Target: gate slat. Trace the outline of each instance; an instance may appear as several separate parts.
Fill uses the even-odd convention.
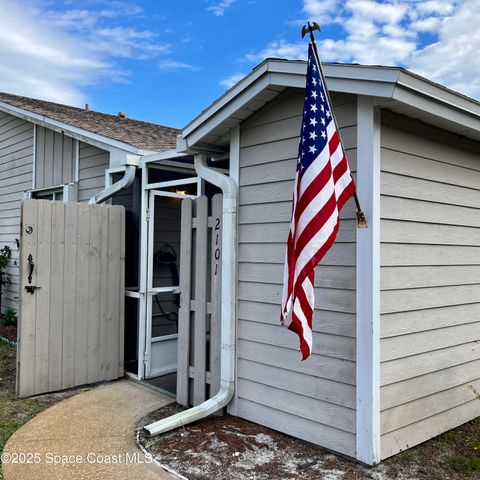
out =
[[[216,394],[220,388],[220,363],[221,341],[221,253],[222,231],[222,195],[215,195],[212,200],[212,219],[211,254],[212,261],[211,274],[211,306],[210,329],[210,397]]]
[[[208,198],[203,196],[196,199],[196,216],[197,220],[196,237],[196,245],[195,256],[196,260],[195,281],[195,300],[194,333],[195,337],[194,358],[194,372],[195,370],[193,400],[195,406],[201,403],[205,400],[206,390],[206,329],[207,321],[206,323],[207,266],[207,242],[208,228],[207,224],[208,210]]]
[[[50,322],[50,273],[51,241],[52,217],[51,202],[43,200],[39,201],[38,212],[38,248],[37,257],[33,259],[35,266],[36,274],[34,278],[34,284],[41,286],[41,295],[35,293],[37,315],[35,333],[35,392],[40,393],[48,391],[49,371],[49,350]]]
[[[108,261],[109,227],[109,209],[102,209],[102,221],[101,244],[101,253],[100,257],[101,266],[100,297],[100,314],[99,318],[100,326],[100,344],[99,367],[99,374],[100,378],[105,378],[108,359],[107,352],[107,340],[108,332],[107,328],[108,306],[108,281],[110,272],[108,270],[109,263]]]
[[[118,363],[119,347],[118,336],[116,328],[116,323],[120,313],[120,294],[117,283],[121,274],[120,262],[121,242],[121,231],[122,221],[121,217],[122,207],[117,206],[113,206],[110,210],[109,223],[109,238],[108,267],[109,274],[108,291],[108,302],[107,306],[108,310],[107,319],[107,336],[106,340],[107,346],[107,355],[108,361],[106,371],[106,378],[111,379],[118,378]]]
[[[65,211],[63,202],[51,202],[51,233],[52,237],[51,256],[51,272],[50,317],[49,367],[49,390],[58,390],[62,388],[62,336],[63,304],[64,282],[64,261]]]
[[[87,360],[88,352],[86,331],[88,324],[86,312],[88,299],[89,259],[90,213],[89,205],[83,204],[78,206],[77,219],[78,228],[77,235],[77,267],[76,298],[75,333],[75,385],[82,385],[87,383]]]
[[[88,301],[87,332],[87,350],[88,354],[87,361],[87,382],[95,382],[99,377],[99,361],[100,327],[99,317],[100,309],[100,291],[101,269],[101,254],[102,222],[101,207],[93,204],[90,208],[90,225],[89,248],[90,265],[88,273]]]
[[[65,249],[64,268],[63,321],[62,376],[62,388],[69,388],[75,386],[75,323],[76,313],[77,257],[77,216],[78,204],[74,203],[65,203]]]
[[[20,397],[34,395],[35,359],[33,352],[35,351],[36,296],[30,294],[26,295],[21,292],[20,299],[21,304],[20,306],[22,314],[19,319],[19,343],[18,348],[19,368],[17,376],[17,390]],[[26,200],[22,205],[22,223],[21,242],[20,263],[21,267],[20,274],[20,288],[27,284],[28,270],[28,262],[27,258],[31,253],[33,258],[37,258],[37,241],[38,231],[37,227],[38,211],[38,202]],[[32,226],[33,230],[31,234],[27,234],[24,229],[28,226]],[[34,272],[34,278],[36,281],[36,273]],[[36,285],[34,279],[31,284]]]
[[[124,208],[120,207],[117,207],[120,218],[120,229],[119,233],[120,243],[120,254],[118,260],[118,268],[121,270],[118,278],[118,290],[119,294],[118,298],[119,308],[119,318],[123,319],[125,315],[125,297],[124,293],[125,287],[125,264],[126,252],[125,247],[125,219]],[[120,377],[124,375],[124,354],[125,332],[125,326],[124,321],[121,321],[118,330],[118,340],[117,373],[117,377]]]
[[[192,260],[191,256],[192,236],[192,200],[188,198],[182,201],[181,212],[181,232],[180,259],[180,303],[178,329],[177,372],[177,386],[176,399],[179,404],[187,406],[189,399],[189,358],[190,332],[190,324],[191,310],[190,306],[191,292],[191,264]]]

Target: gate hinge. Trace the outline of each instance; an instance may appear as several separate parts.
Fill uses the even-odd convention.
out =
[[[146,220],[147,222],[150,221],[150,210],[148,207],[146,210]]]
[[[148,363],[148,359],[149,355],[147,351],[145,351],[144,354],[144,362],[142,362],[146,365]]]

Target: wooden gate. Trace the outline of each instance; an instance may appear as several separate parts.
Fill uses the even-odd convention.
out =
[[[26,199],[22,204],[22,223],[20,261],[20,300],[19,337],[17,359],[17,393],[21,396],[28,396],[116,378],[123,376],[124,296],[125,221],[124,208],[120,206],[79,204]]]
[[[209,200],[205,195],[194,200],[186,199],[182,201],[182,227],[180,265],[180,307],[179,318],[177,376],[177,402],[186,406],[199,404],[216,394],[220,387],[220,369],[221,273],[222,195],[217,195],[212,198],[210,205],[211,212],[209,216]]]

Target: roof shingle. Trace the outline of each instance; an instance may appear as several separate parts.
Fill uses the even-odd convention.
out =
[[[0,92],[0,101],[15,107],[100,135],[131,145],[140,149],[155,151],[164,151],[176,148],[176,138],[181,130],[175,128],[127,118],[122,119],[116,116],[108,114],[55,103],[47,101]]]

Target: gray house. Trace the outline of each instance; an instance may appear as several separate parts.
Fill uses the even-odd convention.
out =
[[[301,363],[296,336],[278,325],[284,255],[290,211],[306,71],[305,62],[268,59],[181,130],[175,150],[172,140],[177,131],[148,126],[149,143],[126,147],[117,136],[113,146],[93,134],[49,126],[48,114],[19,116],[3,101],[0,108],[16,122],[35,122],[36,140],[26,134],[25,152],[50,152],[22,164],[17,197],[10,202],[17,223],[7,230],[10,241],[18,234],[20,192],[32,189],[32,176],[51,175],[45,165],[53,165],[52,150],[38,138],[57,138],[79,140],[79,165],[83,149],[92,159],[103,147],[105,180],[99,170],[94,185],[58,176],[56,181],[74,184],[79,200],[110,198],[111,203],[126,206],[125,325],[120,308],[117,313],[121,345],[112,351],[129,375],[175,392],[180,403],[197,405],[220,389],[220,365],[226,358],[234,371],[234,393],[228,412],[314,443],[371,465],[480,415],[480,404],[468,386],[480,382],[480,103],[398,68],[326,64],[326,75],[345,147],[370,228],[357,230],[353,202],[343,208],[341,227],[335,244],[317,268],[313,356]],[[209,169],[229,176],[230,195],[237,203],[226,208],[226,189],[222,207]],[[227,330],[235,332],[235,347],[227,359],[219,338]],[[217,252],[216,227],[220,229],[223,242],[234,241],[235,250]],[[0,171],[5,168],[9,145],[0,146]],[[223,279],[233,277],[234,289],[216,279],[219,261]],[[48,380],[30,392],[36,393],[57,388]],[[94,160],[85,160],[83,169],[98,168]],[[236,209],[237,223],[226,221]],[[233,324],[222,314],[233,311]],[[66,187],[63,200],[74,198]],[[114,184],[124,187],[111,195]],[[65,383],[79,384],[83,377]],[[132,174],[136,181],[123,180]]]

